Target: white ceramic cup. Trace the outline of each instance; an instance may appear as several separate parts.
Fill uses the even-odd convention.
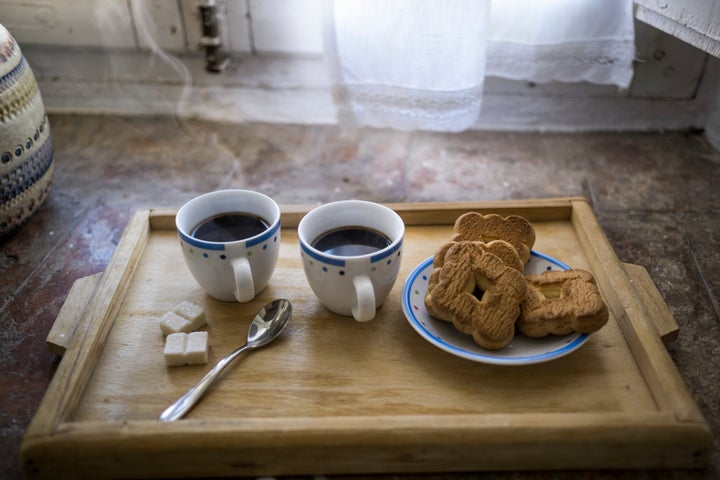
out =
[[[280,209],[276,202],[264,194],[248,190],[220,190],[201,195],[191,200],[181,207],[176,216],[176,224],[185,261],[191,273],[200,286],[211,296],[222,301],[249,302],[268,284],[277,263],[280,244]],[[193,230],[206,219],[222,214],[240,212],[253,215],[263,218],[268,226],[263,232],[250,237],[224,242],[207,241],[192,237]]]
[[[334,313],[345,316],[352,316],[358,321],[367,321],[375,318],[376,308],[382,305],[390,292],[399,273],[404,233],[404,223],[397,213],[385,206],[367,201],[348,200],[325,204],[312,210],[302,218],[298,226],[298,234],[303,266],[309,285],[322,304]],[[322,234],[345,227],[361,227],[381,232],[389,241],[389,245],[375,252],[356,256],[342,256],[320,251],[312,245]]]

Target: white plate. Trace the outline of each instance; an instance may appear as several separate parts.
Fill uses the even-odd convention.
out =
[[[424,305],[424,299],[430,274],[433,269],[432,256],[413,269],[404,285],[402,295],[402,305],[404,313],[412,327],[426,340],[437,347],[457,356],[479,362],[500,365],[523,365],[544,362],[564,356],[581,347],[590,337],[586,334],[574,333],[564,336],[551,335],[541,338],[530,338],[518,333],[506,347],[500,350],[487,350],[477,345],[470,336],[459,332],[451,323],[434,319],[427,311]],[[525,267],[525,274],[538,274],[546,270],[566,270],[571,268],[556,259],[532,250],[531,256]]]

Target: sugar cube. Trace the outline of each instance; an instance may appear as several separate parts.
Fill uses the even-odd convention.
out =
[[[164,349],[164,357],[167,366],[178,366],[185,365],[186,361],[185,356],[185,352],[188,334],[182,333],[173,333],[167,336]]]
[[[206,364],[208,360],[208,333],[203,331],[188,333],[183,332],[177,333],[173,333],[167,336],[164,351],[165,361],[167,366],[194,365]]]
[[[196,330],[203,326],[206,322],[204,310],[199,306],[187,301],[183,301],[175,306],[172,310],[172,312],[188,320],[191,324],[190,331]]]
[[[191,321],[171,311],[164,314],[160,319],[160,329],[164,335],[168,335],[181,332],[188,332],[193,330]]]
[[[202,331],[189,333],[185,348],[185,362],[189,365],[206,364],[208,361],[208,332]]]

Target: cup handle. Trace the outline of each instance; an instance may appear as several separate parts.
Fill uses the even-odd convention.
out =
[[[353,278],[353,282],[357,299],[357,304],[352,309],[352,314],[356,321],[363,322],[371,320],[375,317],[375,300],[374,289],[372,283],[368,277],[364,275],[360,275]]]
[[[232,265],[235,279],[235,290],[234,294],[237,301],[243,303],[251,301],[254,297],[254,284],[248,259],[244,257],[240,257],[232,261]]]

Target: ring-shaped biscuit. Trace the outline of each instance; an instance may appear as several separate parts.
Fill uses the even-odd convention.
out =
[[[426,306],[431,314],[437,318],[451,322],[460,331],[471,336],[476,343],[483,348],[495,350],[505,347],[514,337],[515,324],[520,312],[520,305],[525,296],[527,284],[523,275],[516,269],[508,266],[496,256],[485,250],[476,242],[460,242],[448,248],[443,266],[440,270],[431,274],[431,281],[425,299]]]

